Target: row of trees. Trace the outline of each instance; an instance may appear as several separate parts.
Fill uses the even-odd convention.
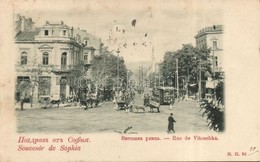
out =
[[[173,82],[175,86],[176,78],[176,71],[178,71],[179,78],[184,78],[185,83],[186,90],[186,94],[188,94],[189,88],[188,90],[190,84],[198,85],[199,81],[201,81],[203,86],[203,93],[205,93],[206,88],[206,81],[207,77],[211,77],[214,81],[218,81],[216,85],[211,89],[214,99],[211,101],[206,99],[201,101],[201,105],[202,117],[206,116],[209,128],[219,132],[225,131],[224,130],[224,82],[223,78],[224,76],[217,73],[212,68],[212,59],[210,55],[211,49],[204,48],[200,49],[194,47],[190,44],[184,44],[181,50],[174,51],[170,51],[165,53],[164,59],[161,65],[161,71],[163,78],[167,78],[170,76],[174,76]],[[167,82],[170,81],[166,79],[165,85],[170,85],[173,83]],[[218,100],[214,101],[215,97]],[[198,89],[194,91],[196,93]]]
[[[194,84],[198,83],[199,79],[199,71],[201,70],[202,77],[200,78],[205,79],[205,76],[210,75],[212,75],[211,62],[209,61],[210,57],[210,49],[199,49],[194,47],[190,44],[184,44],[182,48],[182,49],[175,51],[169,51],[165,53],[163,62],[161,64],[161,70],[163,78],[170,78],[168,77],[175,78],[172,80],[175,86],[176,82],[176,72],[178,69],[178,73],[179,79],[182,78],[185,80],[185,86],[188,87],[187,85],[190,84]],[[165,85],[170,85],[169,79],[164,79],[166,80]],[[178,60],[178,64],[177,66],[177,62]],[[181,84],[183,84],[182,81]]]

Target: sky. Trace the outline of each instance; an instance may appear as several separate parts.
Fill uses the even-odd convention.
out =
[[[180,49],[183,44],[192,43],[195,47],[195,41],[194,37],[198,32],[201,29],[207,26],[217,25],[221,24],[224,25],[223,12],[220,6],[212,1],[191,1],[185,0],[181,2],[177,1],[150,1],[146,0],[142,1],[116,1],[112,0],[108,1],[76,1],[80,3],[72,2],[65,6],[61,5],[64,1],[53,1],[52,5],[48,6],[48,1],[44,4],[33,4],[36,6],[25,6],[21,5],[16,6],[15,13],[19,13],[26,17],[31,17],[37,27],[45,24],[45,21],[54,22],[58,22],[63,21],[67,26],[79,27],[100,38],[105,45],[116,54],[115,50],[120,49],[120,56],[124,57],[126,63],[144,61],[150,61],[152,57],[152,50],[154,47],[154,53],[156,62],[161,62],[166,51],[174,51]],[[113,28],[119,24],[126,31],[120,34],[113,32]],[[131,23],[134,19],[137,21],[134,27]]]

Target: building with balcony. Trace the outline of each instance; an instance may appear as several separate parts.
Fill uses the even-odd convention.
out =
[[[224,76],[223,61],[223,32],[224,30],[222,25],[214,25],[212,26],[206,27],[200,30],[196,36],[195,35],[196,43],[196,47],[200,49],[205,48],[211,48],[210,57],[211,55],[210,60],[212,64],[211,69],[212,67],[213,76],[207,75],[207,79],[206,81],[202,80],[201,85],[201,87],[202,97],[211,98],[213,97],[213,93],[212,89],[215,89],[217,84],[218,84],[218,80]]]
[[[17,30],[25,28],[21,27],[16,27],[15,42],[17,59],[16,62],[16,74],[17,79],[16,86],[18,87],[22,81],[30,81],[36,85],[34,90],[33,97],[34,101],[36,102],[43,96],[51,97],[56,96],[56,98],[63,99],[75,93],[75,89],[73,87],[76,82],[74,77],[74,82],[69,82],[73,79],[74,75],[84,75],[91,79],[90,72],[90,66],[96,50],[97,49],[90,45],[94,45],[99,48],[101,43],[99,39],[87,33],[86,31],[78,29],[76,30],[72,27],[68,26],[61,21],[60,23],[51,23],[47,21],[42,27],[31,27],[27,30]],[[16,90],[16,99],[19,100],[19,95]],[[22,25],[21,23],[17,23],[15,24]],[[96,42],[91,40],[96,39]]]
[[[212,58],[212,68],[214,72],[223,72],[223,26],[221,25],[213,25],[213,26],[202,28],[195,37],[196,41],[196,47],[200,49],[203,48],[211,48],[211,52],[210,54]]]

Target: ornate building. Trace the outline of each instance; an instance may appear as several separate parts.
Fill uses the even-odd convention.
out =
[[[211,60],[212,62],[213,67],[212,68],[215,73],[223,72],[223,26],[221,25],[213,25],[213,26],[202,28],[195,37],[196,41],[196,47],[200,48],[200,49],[204,47],[211,48],[211,55],[213,59]]]
[[[16,67],[17,73],[17,88],[22,81],[29,81],[34,85],[34,89],[32,93],[34,101],[37,102],[42,97],[53,97],[63,99],[69,96],[69,95],[77,93],[75,87],[76,81],[76,77],[81,77],[78,75],[83,75],[86,77],[91,78],[89,71],[92,60],[95,52],[100,50],[95,48],[91,45],[95,45],[98,49],[101,43],[99,39],[83,30],[73,28],[68,26],[62,22],[58,23],[50,23],[46,20],[46,24],[41,27],[33,28],[31,24],[26,24],[29,28],[22,27],[23,23],[18,22],[24,20],[17,18],[15,24],[21,27],[16,26],[15,43],[17,50],[17,63]],[[19,92],[16,90],[16,99],[19,100]],[[96,38],[96,42],[92,40]]]
[[[212,96],[213,92],[209,91],[206,90],[209,89],[215,89],[219,79],[223,79],[224,74],[223,69],[223,26],[221,25],[213,25],[213,26],[202,28],[195,37],[196,41],[196,47],[200,49],[203,48],[210,48],[211,50],[210,57],[211,55],[210,60],[212,64],[212,70],[213,76],[208,75],[207,77],[207,81],[202,81],[201,86],[202,90],[202,96],[204,96],[204,91],[206,94],[206,98],[212,98]]]

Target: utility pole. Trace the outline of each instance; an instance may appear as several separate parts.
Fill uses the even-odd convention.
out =
[[[159,88],[161,84],[160,79],[161,75],[160,77],[161,73],[160,70],[161,72],[161,63],[159,63]]]
[[[179,97],[179,88],[178,75],[178,58],[176,58],[176,76],[177,90],[177,100]]]
[[[201,57],[199,60],[199,101],[201,101],[201,95],[202,97],[201,92]]]

